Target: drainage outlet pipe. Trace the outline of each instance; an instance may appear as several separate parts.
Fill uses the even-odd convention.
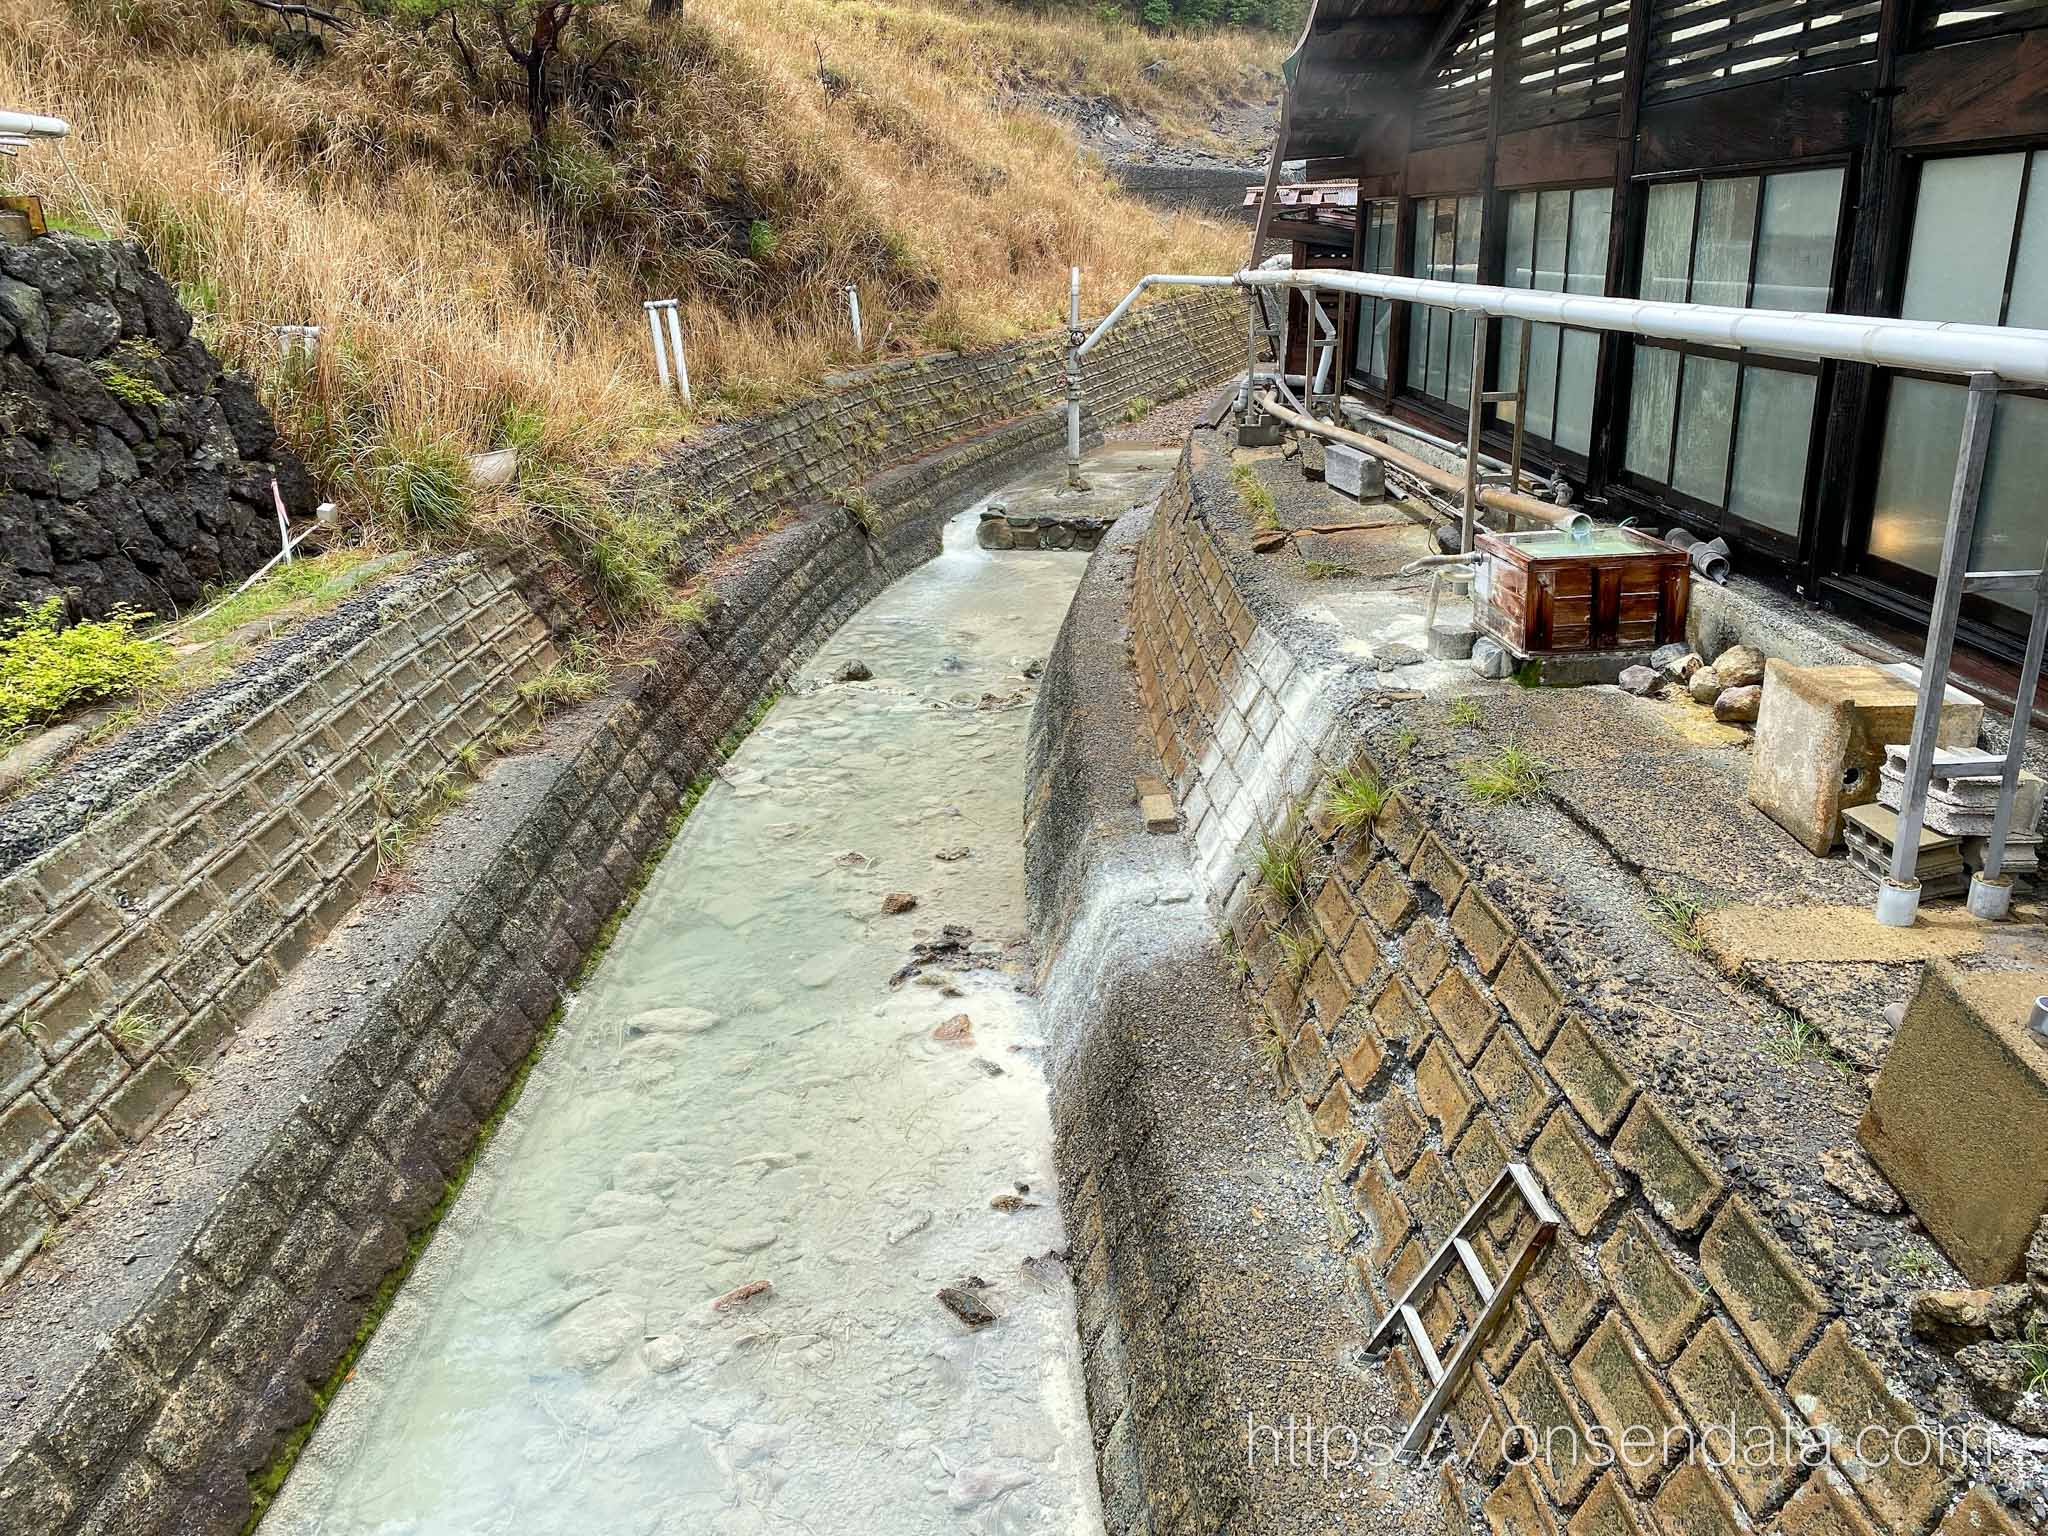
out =
[[[1269,390],[1258,398],[1262,412],[1296,429],[1367,452],[1416,479],[1462,497],[1466,488],[1463,473],[1445,470],[1379,440],[1303,415],[1284,404]],[[1526,518],[1560,529],[1577,538],[1586,537],[1592,529],[1592,519],[1583,510],[1561,507],[1542,499],[1494,487],[1481,487],[1477,493],[1479,505],[1494,511]]]
[[[1681,528],[1673,528],[1664,535],[1665,542],[1687,553],[1693,569],[1703,577],[1718,584],[1725,584],[1731,572],[1728,546],[1724,538],[1718,537],[1710,541],[1703,541],[1689,531]]]

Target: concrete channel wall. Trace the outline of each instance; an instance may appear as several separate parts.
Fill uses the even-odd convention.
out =
[[[1127,616],[1143,730],[1172,787],[1253,1034],[1271,1040],[1288,1123],[1313,1170],[1359,1343],[1509,1159],[1531,1165],[1565,1222],[1451,1409],[1457,1456],[1443,1471],[1447,1528],[1519,1536],[1711,1533],[2016,1535],[2020,1527],[1955,1454],[1915,1454],[1912,1426],[1939,1429],[1863,1340],[1873,1314],[1826,1292],[1798,1244],[1793,1204],[1755,1188],[1738,1164],[1695,1138],[1676,1078],[1596,982],[1607,940],[1579,932],[1557,882],[1600,878],[1590,865],[1533,879],[1436,770],[1400,760],[1389,717],[1345,668],[1313,653],[1257,566],[1223,531],[1242,519],[1213,435],[1199,432],[1137,549]],[[1156,1053],[1061,1112],[1063,1198],[1078,1242],[1082,1318],[1098,1320],[1087,1364],[1105,1487],[1127,1489],[1112,1534],[1206,1529],[1195,1449],[1225,1437],[1244,1454],[1238,1407],[1168,1391],[1181,1373],[1156,1341],[1232,1277],[1162,1179],[1137,1086],[1165,1066]],[[1256,897],[1252,863],[1261,837],[1299,823],[1312,853],[1301,905],[1282,919]],[[1073,924],[1089,850],[1073,841],[1041,877],[1040,942]],[[1326,792],[1351,767],[1395,787],[1370,827],[1346,831],[1330,817]],[[1685,1454],[1688,1436],[1727,1426],[1776,1436],[1778,1448],[1747,1465]],[[1634,1466],[1546,1448],[1614,1444],[1629,1424],[1672,1433],[1675,1449]],[[1405,1347],[1362,1367],[1392,1382],[1404,1425],[1425,1388]],[[1461,1275],[1423,1310],[1438,1340],[1477,1307]],[[1500,1218],[1481,1226],[1479,1245],[1495,1275],[1527,1226]],[[1143,1001],[1107,999],[1102,1030],[1144,1036]],[[1906,1429],[1904,1456],[1859,1455],[1858,1437],[1871,1425],[1881,1446]],[[1785,1426],[1831,1436],[1829,1452],[1802,1459]],[[1153,1418],[1196,1413],[1174,1433]],[[1514,1455],[1513,1425],[1535,1452]]]
[[[871,503],[862,520],[816,501],[710,568],[720,602],[708,620],[676,636],[614,693],[551,721],[537,745],[504,758],[414,848],[405,881],[337,923],[322,944],[300,928],[246,1014],[221,1055],[180,1075],[189,1095],[132,1148],[0,1295],[0,1536],[230,1532],[246,1522],[259,1483],[304,1425],[468,1160],[588,954],[672,833],[689,786],[718,763],[722,744],[810,651],[891,580],[936,554],[945,517],[1063,439],[1058,413],[1029,410],[859,483]],[[1208,301],[1148,311],[1096,388],[1102,413],[1213,380],[1235,361],[1236,309]],[[409,653],[418,636],[460,620],[427,604],[389,613],[385,645]],[[453,580],[503,595],[504,574],[462,565]],[[512,625],[515,655],[539,656],[531,614]],[[789,449],[764,427],[761,472],[767,475]],[[764,492],[753,513],[758,532],[784,503]],[[871,398],[856,387],[835,419],[859,416]],[[18,1098],[50,1110],[34,1077]],[[419,700],[401,688],[391,707],[402,714]],[[356,832],[355,869],[375,832]]]
[[[364,894],[378,867],[378,840],[436,774],[462,781],[490,740],[520,728],[518,689],[557,661],[549,629],[508,565],[463,557],[437,560],[354,601],[255,659],[231,680],[0,813],[0,1283],[16,1270],[124,1151],[140,1143],[295,962]],[[1036,340],[989,352],[892,363],[843,380],[836,393],[718,433],[656,470],[716,514],[694,530],[700,563],[781,513],[863,484],[884,464],[920,463],[945,446],[1024,419],[1042,437],[1049,382],[1059,380],[1059,346]],[[1089,411],[1113,417],[1131,401],[1179,393],[1230,368],[1242,343],[1236,296],[1205,294],[1139,311],[1090,359]]]

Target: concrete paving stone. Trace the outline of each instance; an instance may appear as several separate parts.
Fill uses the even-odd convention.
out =
[[[119,1136],[99,1116],[92,1116],[69,1134],[56,1150],[41,1158],[29,1174],[31,1183],[49,1204],[61,1213],[68,1213],[84,1201],[97,1186],[111,1163],[124,1148]]]
[[[1446,910],[1452,909],[1465,886],[1468,875],[1466,868],[1436,834],[1430,833],[1423,838],[1410,862],[1410,870],[1417,884],[1433,891],[1442,901]]]
[[[1714,1164],[1647,1094],[1639,1095],[1613,1142],[1614,1161],[1637,1177],[1654,1210],[1674,1231],[1685,1234],[1697,1231],[1725,1189],[1725,1181]]]
[[[1666,1479],[1650,1505],[1666,1536],[1746,1536],[1750,1529],[1719,1475],[1694,1458],[1685,1462]]]
[[[1557,1089],[1514,1030],[1495,1030],[1472,1069],[1472,1075],[1507,1140],[1517,1147],[1526,1145],[1558,1098]]]
[[[1307,979],[1309,993],[1316,1005],[1323,1032],[1328,1034],[1351,1002],[1351,988],[1339,975],[1328,952],[1318,954],[1310,966]]]
[[[1564,1505],[1575,1505],[1598,1473],[1589,1422],[1550,1352],[1540,1344],[1527,1350],[1501,1385],[1501,1395],[1524,1438],[1528,1460],[1551,1497]]]
[[[1613,1472],[1609,1470],[1596,1483],[1567,1524],[1567,1536],[1653,1536],[1650,1524],[1641,1505],[1637,1504],[1624,1489]]]
[[[270,1370],[303,1316],[304,1305],[287,1293],[272,1275],[257,1273],[239,1292],[229,1314],[207,1346],[207,1360],[220,1372],[243,1389],[254,1385]]]
[[[91,963],[109,1002],[115,1004],[134,996],[164,972],[167,962],[167,950],[153,923],[146,921],[139,924],[124,937],[92,959]]]
[[[1462,1062],[1468,1066],[1476,1062],[1499,1017],[1494,1004],[1460,968],[1450,967],[1429,993],[1428,1008],[1455,1047]]]
[[[1708,1304],[1702,1285],[1679,1262],[1656,1229],[1637,1212],[1626,1212],[1600,1251],[1600,1266],[1625,1313],[1655,1360],[1668,1362],[1691,1337]]]
[[[1639,1495],[1650,1490],[1669,1457],[1685,1448],[1687,1424],[1618,1314],[1610,1313],[1580,1348],[1572,1361],[1571,1378],[1605,1431],[1620,1474]]]
[[[1459,898],[1450,918],[1452,932],[1472,956],[1482,975],[1491,977],[1503,961],[1515,937],[1514,930],[1499,909],[1474,885],[1469,885]]]
[[[1527,1466],[1517,1466],[1486,1496],[1482,1511],[1492,1536],[1557,1536],[1558,1524],[1540,1487]]]
[[[12,877],[2,889],[10,894],[5,913],[0,913],[0,925],[11,942],[23,921],[38,927],[50,911],[60,909],[105,875],[113,860],[91,828],[63,840],[22,876]]]
[[[42,1053],[24,1030],[16,1027],[0,1028],[0,1103],[11,1103],[18,1094],[43,1073],[48,1065]]]
[[[13,944],[0,957],[0,1016],[10,1027],[26,1013],[32,1015],[41,1009],[42,1001],[56,985],[60,973],[57,963],[26,944]]]
[[[1530,1146],[1529,1159],[1553,1205],[1580,1236],[1589,1236],[1624,1195],[1623,1186],[1567,1107],[1556,1109]]]
[[[1416,1093],[1426,1114],[1435,1125],[1443,1146],[1450,1147],[1458,1141],[1478,1102],[1478,1097],[1470,1080],[1439,1035],[1426,1049],[1415,1070]]]
[[[1801,1473],[1796,1452],[1803,1432],[1790,1408],[1748,1360],[1725,1324],[1716,1316],[1698,1331],[1669,1372],[1671,1384],[1699,1426],[1708,1448],[1751,1513],[1759,1514],[1778,1501]]]
[[[1700,1259],[1703,1272],[1762,1361],[1774,1375],[1783,1376],[1830,1309],[1797,1262],[1738,1195],[1726,1200],[1701,1240]]]
[[[1317,1131],[1325,1140],[1335,1142],[1348,1133],[1352,1125],[1353,1103],[1348,1087],[1340,1076],[1327,1090],[1312,1113],[1312,1123]]]
[[[1322,881],[1311,904],[1311,909],[1328,947],[1333,951],[1340,950],[1351,932],[1355,915],[1342,881],[1334,876]]]
[[[1786,1383],[1794,1404],[1809,1422],[1829,1433],[1831,1455],[1881,1521],[1912,1532],[1926,1528],[1949,1499],[1956,1479],[1954,1472],[1929,1455],[1919,1467],[1905,1464],[1924,1453],[1914,1411],[1893,1394],[1867,1355],[1850,1338],[1843,1322],[1835,1321]],[[1856,1439],[1867,1432],[1904,1448],[1902,1454],[1868,1459],[1857,1456]]]
[[[1495,986],[1496,995],[1532,1047],[1540,1051],[1549,1043],[1563,1008],[1562,993],[1544,964],[1526,942],[1518,940],[1511,948]]]
[[[1631,1080],[1615,1055],[1594,1036],[1582,1016],[1568,1010],[1563,1015],[1543,1060],[1567,1098],[1594,1131],[1604,1137],[1613,1135],[1633,1100],[1637,1085]]]

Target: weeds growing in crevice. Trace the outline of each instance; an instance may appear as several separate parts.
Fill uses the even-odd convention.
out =
[[[1277,830],[1262,835],[1255,866],[1258,889],[1269,914],[1276,922],[1285,923],[1302,905],[1305,895],[1309,853],[1298,823],[1290,820]]]
[[[1369,768],[1362,764],[1355,764],[1339,771],[1333,781],[1328,803],[1331,819],[1343,832],[1354,833],[1368,826],[1375,820],[1391,792]]]
[[[1289,927],[1276,928],[1273,936],[1281,958],[1280,970],[1287,980],[1298,983],[1306,974],[1315,954],[1316,944],[1313,939]]]
[[[1543,795],[1548,777],[1554,770],[1553,765],[1517,744],[1510,744],[1488,758],[1466,762],[1459,769],[1468,794],[1482,803],[1493,805],[1532,802]]]
[[[1763,1042],[1765,1051],[1779,1061],[1788,1065],[1808,1061],[1820,1062],[1845,1073],[1851,1070],[1847,1061],[1826,1038],[1817,1025],[1797,1013],[1780,1009]]]
[[[1479,699],[1468,694],[1452,700],[1446,708],[1445,717],[1449,724],[1459,727],[1477,726],[1484,718],[1484,707]]]
[[[1304,575],[1311,580],[1328,580],[1355,577],[1360,573],[1355,568],[1340,561],[1324,559],[1304,559],[1303,564]]]
[[[1231,478],[1243,504],[1252,527],[1256,529],[1269,529],[1278,527],[1277,505],[1271,492],[1259,479],[1251,464],[1236,464],[1231,471]]]
[[[1706,909],[1697,897],[1685,892],[1652,890],[1648,895],[1655,910],[1653,920],[1658,928],[1677,946],[1689,953],[1699,953],[1704,949],[1705,941],[1698,924]]]

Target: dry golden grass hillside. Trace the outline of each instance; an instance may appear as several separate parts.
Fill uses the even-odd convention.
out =
[[[583,4],[559,61],[546,133],[534,136],[518,73],[472,11],[467,33],[438,0],[381,0],[313,43],[278,37],[276,17],[241,0],[48,0],[0,7],[0,105],[67,116],[75,134],[61,152],[38,146],[6,173],[68,222],[139,236],[194,306],[223,355],[258,374],[288,430],[345,503],[415,536],[459,524],[473,512],[445,472],[458,454],[516,440],[560,480],[654,447],[694,424],[655,391],[640,300],[682,297],[699,421],[757,410],[852,360],[839,289],[858,282],[868,337],[894,351],[992,343],[1060,323],[1068,263],[1080,263],[1101,303],[1146,269],[1228,269],[1242,250],[1239,230],[1149,211],[1085,164],[1068,129],[1015,102],[1048,92],[1099,95],[1193,133],[1215,105],[1271,98],[1282,41],[1273,35],[1154,36],[1080,11],[1038,16],[975,0],[728,0],[650,23],[641,3]],[[326,338],[314,377],[284,377],[268,326],[312,322]]]

